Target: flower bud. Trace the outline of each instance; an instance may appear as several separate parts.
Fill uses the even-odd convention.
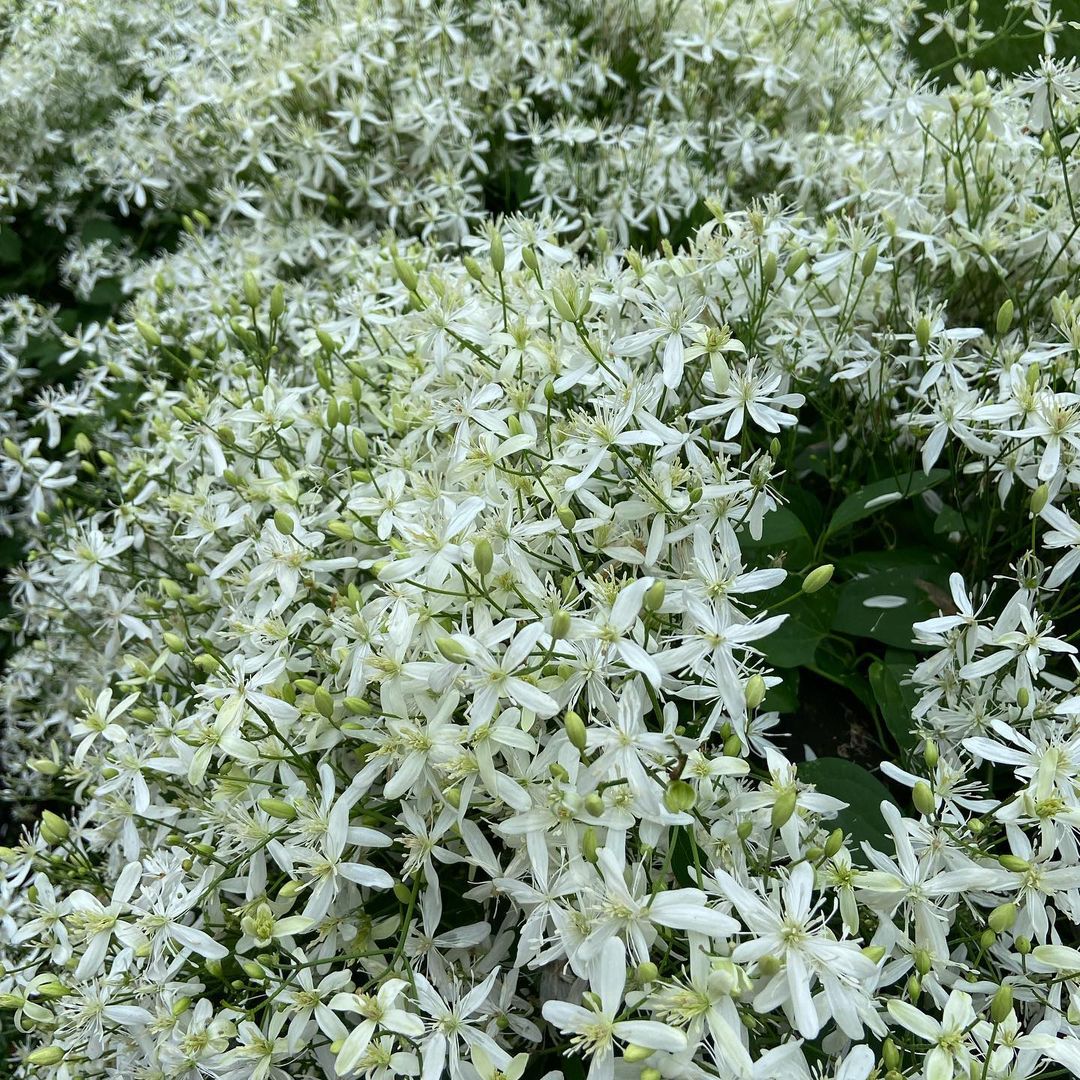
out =
[[[999,308],[996,317],[995,329],[998,337],[1002,337],[1008,332],[1011,327],[1014,316],[1014,302],[1010,299],[1006,299]]]
[[[929,344],[931,333],[931,325],[929,319],[925,316],[921,316],[916,323],[915,332],[915,337],[921,351],[925,352]]]
[[[281,820],[288,821],[294,820],[297,815],[295,807],[291,804],[283,800],[268,797],[258,799],[258,806],[271,817]]]
[[[934,769],[938,763],[939,759],[939,751],[936,742],[931,738],[927,738],[924,745],[923,755],[924,761],[929,769]]]
[[[570,710],[564,716],[564,726],[569,742],[580,752],[584,752],[587,744],[587,736],[585,723],[577,712]]]
[[[774,829],[782,828],[791,818],[796,808],[798,793],[794,787],[789,787],[781,791],[777,797],[772,807],[770,817],[770,826]]]
[[[980,947],[985,951],[993,947],[997,937],[994,931],[987,927],[980,935],[979,939]]]
[[[769,287],[774,282],[777,275],[777,257],[775,253],[770,251],[764,258],[762,266],[762,279],[764,286]]]
[[[559,520],[563,527],[568,531],[572,530],[577,520],[576,516],[571,508],[565,504],[557,508],[556,513]]]
[[[493,568],[494,556],[492,546],[489,540],[481,537],[474,545],[473,560],[476,568],[482,578],[487,576]]]
[[[170,652],[177,654],[183,653],[187,647],[187,643],[183,637],[173,632],[165,632],[162,636],[162,640]]]
[[[806,575],[802,584],[802,592],[806,594],[812,594],[818,591],[828,584],[834,574],[834,566],[830,564],[825,564],[818,567]]]
[[[767,688],[764,678],[759,674],[753,674],[747,682],[744,689],[744,698],[747,708],[752,711],[759,707],[764,699]]]
[[[879,945],[870,945],[862,948],[861,952],[875,964],[879,964],[884,957],[886,951],[884,947]]]
[[[921,982],[917,976],[913,975],[907,980],[905,989],[909,998],[913,1001],[917,1001],[922,992],[922,986]]]
[[[630,1043],[625,1046],[623,1053],[623,1059],[628,1062],[633,1063],[637,1063],[643,1061],[652,1056],[655,1051],[651,1048]]]
[[[551,620],[550,629],[551,637],[556,640],[560,640],[566,638],[570,631],[571,627],[571,615],[566,611],[561,609],[552,616]]]
[[[43,838],[51,845],[60,843],[67,839],[70,834],[70,826],[68,822],[50,810],[42,811],[40,831]]]
[[[596,831],[591,825],[585,829],[582,838],[582,851],[583,857],[590,863],[595,865],[598,861],[598,849],[599,843]]]
[[[861,272],[864,277],[869,277],[875,270],[878,258],[878,245],[872,244],[864,254],[861,265]]]
[[[584,808],[588,814],[594,817],[598,816],[603,812],[605,805],[602,796],[595,792],[588,794],[584,800]]]
[[[747,840],[753,832],[753,823],[748,820],[742,820],[737,826],[736,831],[738,836],[741,841]]]
[[[257,279],[254,273],[250,271],[246,271],[243,276],[242,283],[245,302],[249,308],[255,309],[258,308],[261,302],[261,290]]]
[[[285,536],[289,536],[293,534],[295,527],[295,521],[285,510],[276,510],[273,516],[273,520],[278,532]]]
[[[443,657],[451,663],[460,664],[468,663],[469,654],[460,643],[449,637],[440,637],[435,642],[436,646]]]
[[[539,265],[537,255],[534,249],[530,246],[524,246],[521,253],[523,264],[535,274],[538,270]]]
[[[656,581],[645,591],[643,603],[646,610],[651,612],[655,612],[659,610],[663,604],[665,596],[666,586],[664,580],[661,579]]]
[[[987,922],[992,930],[999,934],[1010,930],[1017,920],[1018,910],[1016,903],[1009,902],[1000,905],[993,910],[988,917]]]
[[[1001,866],[1007,870],[1020,873],[1030,870],[1030,864],[1025,860],[1013,854],[1004,854],[998,857],[998,861]]]
[[[314,704],[318,712],[326,719],[332,719],[334,711],[334,704],[333,697],[325,687],[319,686],[315,691],[313,695]]]
[[[697,801],[696,791],[690,783],[680,779],[669,781],[663,797],[665,807],[673,813],[687,812],[693,808]]]
[[[656,964],[650,961],[645,961],[638,965],[635,972],[636,981],[641,984],[647,984],[656,980],[659,976],[659,970]]]
[[[270,316],[272,320],[276,321],[280,319],[284,312],[285,308],[285,295],[283,283],[279,282],[274,285],[271,292],[270,307]]]
[[[50,759],[44,758],[38,758],[28,762],[30,768],[34,771],[46,776],[57,776],[61,771],[61,766]]]
[[[742,741],[737,734],[733,733],[724,740],[723,747],[723,755],[729,757],[740,757],[743,747]]]
[[[399,279],[409,292],[416,293],[419,281],[418,273],[412,265],[399,256],[395,254],[392,258],[394,269]]]
[[[836,855],[844,845],[844,832],[842,828],[835,828],[828,836],[824,849],[825,856],[830,858]]]
[[[1000,1024],[1007,1020],[1012,1012],[1013,994],[1011,985],[1004,983],[999,986],[992,999],[989,1012],[992,1023]]]
[[[140,319],[134,319],[135,326],[145,343],[152,347],[159,347],[162,343],[162,339],[160,334],[157,329],[150,324]]]
[[[1030,702],[1030,693],[1027,687],[1022,686],[1017,690],[1016,699],[1017,706],[1022,710],[1026,709]]]
[[[26,1058],[28,1064],[45,1067],[56,1065],[63,1061],[66,1052],[60,1047],[56,1045],[44,1046],[29,1053]]]
[[[931,788],[926,782],[920,780],[913,787],[913,803],[920,814],[927,817],[933,817],[936,812],[936,802]]]
[[[1038,516],[1046,506],[1049,498],[1049,489],[1047,483],[1043,482],[1031,494],[1029,502],[1029,506],[1032,514]]]
[[[1033,945],[1030,939],[1026,936],[1020,936],[1015,939],[1014,944],[1017,951],[1020,955],[1025,956],[1031,953]]]
[[[900,1052],[892,1038],[890,1037],[885,1039],[882,1045],[882,1061],[886,1068],[892,1070],[898,1069],[901,1061],[901,1057]]]
[[[809,252],[804,248],[798,248],[792,255],[788,261],[785,270],[785,275],[789,278],[793,277],[798,270],[802,267],[809,257]]]
[[[500,232],[493,230],[491,234],[490,255],[490,260],[493,268],[496,274],[502,274],[505,267],[505,248],[503,239]]]
[[[924,948],[916,948],[914,955],[914,960],[915,968],[920,976],[925,976],[932,970],[932,958],[929,952]]]

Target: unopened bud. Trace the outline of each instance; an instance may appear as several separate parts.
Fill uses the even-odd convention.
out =
[[[780,792],[772,808],[770,816],[770,824],[773,829],[782,828],[791,818],[796,808],[798,793],[794,787],[789,787]]]
[[[989,1012],[992,1023],[1000,1024],[1006,1021],[1012,1013],[1013,993],[1011,985],[1004,983],[999,986],[992,999]]]
[[[68,822],[50,810],[43,810],[41,820],[41,833],[44,839],[51,845],[63,842],[70,834],[70,826]]]
[[[836,828],[830,833],[825,845],[824,852],[826,856],[830,858],[836,855],[840,851],[844,844],[844,832],[842,828]]]
[[[297,817],[297,811],[293,805],[283,800],[268,797],[258,799],[258,806],[271,817],[285,821],[292,821]]]
[[[764,699],[767,688],[764,678],[759,674],[755,674],[750,677],[745,686],[744,693],[744,698],[748,709],[753,710],[759,707]]]
[[[929,319],[925,316],[921,316],[916,323],[915,332],[915,337],[921,351],[925,352],[929,344],[931,333],[931,325]]]
[[[570,631],[571,627],[571,617],[568,611],[563,610],[559,610],[552,616],[550,628],[551,637],[556,640],[560,640],[566,638]]]
[[[878,245],[872,244],[865,253],[861,265],[861,272],[864,277],[868,277],[873,274],[877,264],[878,256]]]
[[[939,751],[936,743],[932,738],[928,738],[925,742],[923,753],[924,761],[929,769],[934,769],[938,763],[939,759]]]
[[[595,817],[599,816],[603,811],[605,806],[603,798],[600,794],[593,792],[588,795],[584,800],[584,808],[589,815]]]
[[[461,644],[452,638],[448,637],[440,637],[435,641],[436,646],[443,657],[451,663],[463,664],[469,661],[469,654]]]
[[[285,510],[277,510],[272,517],[276,528],[282,535],[289,536],[293,534],[295,527],[295,521]]]
[[[557,508],[556,513],[559,520],[563,527],[568,530],[572,530],[577,520],[576,516],[571,508],[565,504]]]
[[[1039,485],[1031,494],[1029,504],[1031,513],[1036,516],[1040,514],[1047,504],[1049,497],[1049,486],[1044,482]]]
[[[249,308],[255,309],[259,307],[261,300],[261,290],[257,279],[254,273],[250,271],[246,271],[243,276],[242,283],[245,302]]]
[[[157,329],[150,324],[140,319],[134,319],[135,326],[145,342],[152,347],[159,347],[162,343],[162,339],[160,334]]]
[[[491,543],[484,537],[475,542],[473,558],[474,564],[481,577],[486,577],[491,571],[493,567],[494,555]]]
[[[313,699],[316,709],[325,719],[332,719],[334,712],[334,704],[333,697],[325,687],[319,686],[315,691],[313,695]]]
[[[641,1046],[637,1044],[630,1043],[625,1046],[623,1053],[623,1059],[628,1062],[633,1063],[638,1063],[645,1060],[654,1054],[655,1052],[652,1048]]]
[[[1013,854],[1004,854],[998,857],[998,862],[1003,868],[1012,872],[1022,873],[1030,870],[1030,864],[1025,860]]]
[[[932,789],[926,782],[920,780],[913,787],[913,803],[921,815],[928,817],[933,817],[936,811],[936,804]]]
[[[998,934],[1003,933],[1011,929],[1017,920],[1018,910],[1016,903],[1009,902],[1000,905],[991,912],[987,920],[989,927]]]
[[[490,259],[492,267],[496,274],[502,274],[505,266],[505,248],[503,239],[500,232],[493,230],[491,235],[490,254]]]
[[[582,851],[583,857],[590,863],[595,865],[598,861],[598,851],[599,843],[596,831],[591,825],[585,829],[582,838]]]
[[[828,584],[834,574],[834,566],[830,564],[825,564],[818,567],[806,575],[802,584],[802,593],[811,594],[818,591]]]
[[[645,609],[651,612],[655,612],[659,610],[663,604],[665,597],[666,585],[663,579],[654,581],[652,585],[646,590],[643,601]]]
[[[29,1053],[26,1058],[27,1063],[36,1066],[52,1066],[61,1063],[65,1056],[65,1052],[60,1046],[52,1045],[45,1047],[41,1047]]]
[[[1011,327],[1014,316],[1014,302],[1010,299],[1006,299],[999,308],[996,317],[996,322],[995,326],[997,334],[1000,337],[1005,335]]]
[[[569,742],[580,752],[584,752],[587,744],[587,735],[585,723],[577,712],[570,710],[564,716],[564,726]]]
[[[693,808],[697,799],[695,790],[691,784],[681,779],[669,781],[663,799],[665,807],[673,813],[687,812]]]

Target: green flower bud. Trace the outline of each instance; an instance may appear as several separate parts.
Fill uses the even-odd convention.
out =
[[[998,337],[1004,336],[1010,330],[1014,316],[1014,302],[1010,299],[1006,299],[999,308],[996,317],[995,329]]]
[[[145,343],[152,347],[159,347],[162,343],[162,339],[160,334],[154,326],[140,319],[134,319],[135,326]]]
[[[862,948],[861,952],[875,964],[879,963],[884,958],[886,950],[883,946],[877,945],[870,945]]]
[[[395,254],[392,258],[394,269],[399,279],[409,292],[416,293],[419,280],[418,274],[414,267],[399,256]]]
[[[1027,687],[1022,686],[1017,690],[1016,701],[1018,707],[1022,710],[1026,709],[1030,702],[1030,694]]]
[[[939,751],[936,742],[931,738],[927,738],[924,745],[923,755],[924,761],[929,769],[934,769],[939,761]]]
[[[780,792],[773,805],[770,816],[770,825],[774,829],[782,828],[791,818],[796,808],[798,793],[794,787],[789,787]]]
[[[372,708],[367,702],[360,698],[354,696],[350,696],[345,698],[343,703],[347,711],[353,715],[370,715]]]
[[[797,272],[806,262],[809,257],[809,252],[804,248],[798,248],[792,255],[788,261],[785,271],[785,275],[790,278],[794,276]]]
[[[535,274],[539,267],[537,254],[531,246],[527,246],[522,249],[521,255],[524,265]]]
[[[505,248],[503,239],[500,232],[493,230],[491,234],[490,255],[490,259],[492,267],[496,274],[502,274],[505,267]]]
[[[770,251],[764,258],[762,266],[762,281],[766,287],[771,286],[777,275],[777,257],[775,253]]]
[[[25,1059],[29,1065],[46,1067],[56,1065],[63,1061],[66,1053],[61,1047],[54,1045],[41,1047],[29,1053]]]
[[[468,663],[469,654],[460,643],[449,637],[440,637],[435,642],[436,646],[443,657],[451,663],[460,664]]]
[[[993,910],[988,917],[987,922],[989,926],[995,933],[1000,934],[1010,930],[1017,920],[1018,910],[1016,903],[1009,902],[1000,905]]]
[[[913,803],[920,814],[927,817],[933,817],[936,812],[936,802],[931,788],[927,782],[919,780],[913,787]]]
[[[550,632],[553,639],[558,640],[566,638],[570,631],[571,627],[571,616],[569,612],[560,609],[552,616],[551,621]]]
[[[1012,872],[1024,873],[1030,870],[1030,864],[1025,860],[1012,854],[1005,854],[998,857],[999,864],[1004,868]]]
[[[915,338],[922,352],[926,352],[931,336],[931,325],[929,319],[925,316],[921,316],[916,323],[915,332]]]
[[[48,844],[53,845],[63,842],[70,834],[70,826],[68,822],[50,810],[43,810],[41,818],[41,834]]]
[[[915,950],[914,957],[915,968],[920,976],[925,976],[932,970],[932,959],[930,954],[925,948],[919,948]]]
[[[666,589],[665,581],[661,579],[653,582],[653,584],[646,590],[643,603],[646,610],[652,612],[658,611],[662,605],[664,601]]]
[[[173,632],[165,632],[162,636],[163,641],[169,651],[175,654],[183,653],[187,647],[187,642],[183,637]]]
[[[992,998],[989,1011],[992,1023],[1000,1024],[1006,1021],[1012,1013],[1013,993],[1011,985],[1004,983],[999,986]]]
[[[628,1062],[633,1063],[637,1063],[643,1061],[652,1056],[655,1051],[651,1048],[630,1043],[625,1046],[623,1053],[623,1059]]]
[[[882,1061],[886,1068],[892,1070],[898,1069],[901,1061],[901,1057],[900,1052],[892,1038],[890,1037],[885,1039],[882,1045]]]
[[[32,770],[46,776],[57,776],[61,771],[61,766],[52,760],[44,758],[30,760],[28,764]]]
[[[724,740],[723,747],[723,755],[729,757],[740,757],[743,747],[741,740],[737,734],[733,733]]]
[[[273,516],[273,520],[278,532],[285,536],[289,536],[293,534],[295,527],[295,522],[291,515],[283,510],[276,510]]]
[[[764,699],[767,689],[764,678],[759,674],[754,674],[748,680],[744,689],[744,698],[747,708],[752,711],[758,708]]]
[[[285,293],[283,284],[279,282],[274,285],[271,292],[270,307],[270,316],[272,320],[276,321],[280,319],[284,312],[285,308]]]
[[[569,531],[572,530],[577,520],[576,516],[571,508],[566,505],[558,507],[556,511],[557,517],[564,528]]]
[[[591,825],[585,829],[582,839],[582,851],[583,857],[590,863],[595,865],[598,861],[598,849],[599,843],[596,831]]]
[[[736,831],[738,836],[741,841],[747,840],[753,832],[753,823],[748,820],[742,820],[737,826]]]
[[[645,961],[637,966],[635,976],[638,983],[644,985],[655,981],[659,976],[659,970],[656,964],[650,961]]]
[[[996,934],[992,929],[988,928],[981,932],[979,940],[980,946],[984,951],[990,949],[994,944],[996,940]]]
[[[258,806],[271,817],[277,819],[285,821],[293,821],[298,813],[293,805],[283,800],[268,797],[258,799]]]
[[[824,852],[826,856],[830,858],[836,855],[844,845],[844,832],[842,828],[836,828],[830,833],[825,845]]]
[[[599,816],[604,810],[605,806],[603,798],[600,794],[593,792],[588,795],[584,800],[584,808],[589,815],[595,817]]]
[[[917,1001],[922,992],[922,986],[921,982],[917,976],[913,975],[907,980],[906,987],[906,991],[910,1000]]]
[[[872,244],[865,253],[861,265],[861,272],[864,277],[869,277],[875,270],[878,258],[878,245]]]
[[[696,803],[697,797],[696,792],[691,784],[681,779],[669,781],[663,799],[665,807],[673,813],[686,812],[692,809]]]
[[[1020,936],[1015,939],[1014,944],[1017,951],[1020,955],[1025,956],[1030,954],[1033,946],[1031,940],[1025,936]]]
[[[473,560],[476,568],[482,578],[487,576],[493,569],[494,555],[491,543],[485,538],[480,538],[474,545]]]
[[[1049,489],[1047,483],[1043,482],[1032,493],[1030,497],[1029,504],[1030,510],[1033,515],[1038,516],[1046,506],[1049,499]]]
[[[323,686],[319,686],[315,691],[313,695],[313,701],[318,712],[326,719],[332,719],[334,712],[334,703],[333,698],[329,691]]]
[[[828,584],[834,574],[834,566],[830,564],[824,564],[811,571],[804,579],[802,586],[802,592],[806,594],[812,594],[818,591]]]
[[[254,309],[258,308],[261,302],[261,290],[257,279],[252,271],[246,271],[243,276],[242,283],[245,303],[248,307]]]
[[[564,727],[569,741],[581,754],[585,751],[587,743],[587,736],[585,723],[577,712],[570,710],[564,716]]]

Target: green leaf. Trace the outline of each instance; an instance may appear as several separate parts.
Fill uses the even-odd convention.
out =
[[[801,594],[780,610],[787,612],[789,616],[779,628],[761,641],[760,647],[773,665],[781,668],[805,666],[813,664],[816,650],[819,643],[830,631],[836,607],[836,594],[834,590],[827,588],[811,595]],[[768,608],[768,601],[763,599],[763,606]],[[783,599],[777,595],[776,600]]]
[[[889,852],[892,846],[880,806],[883,801],[893,802],[885,786],[868,771],[855,763],[841,758],[819,758],[798,764],[798,775],[801,780],[814,785],[818,791],[842,800],[849,805],[833,819],[853,841],[849,849],[854,862],[864,866],[868,864],[860,846],[864,840],[883,852]]]
[[[791,713],[796,712],[799,706],[799,671],[796,667],[782,673],[782,681],[768,690],[760,708],[765,712],[772,711],[783,713]]]
[[[843,500],[830,521],[826,535],[831,535],[856,522],[910,497],[936,486],[949,476],[949,469],[934,469],[928,474],[919,472],[904,476],[889,478],[868,484],[859,491]]]
[[[15,264],[20,261],[22,252],[22,243],[20,237],[11,229],[0,227],[0,264]]]
[[[912,715],[918,696],[915,688],[905,683],[914,665],[915,659],[913,655],[910,663],[876,660],[870,665],[869,680],[874,698],[886,727],[903,751],[911,751],[918,742],[912,733],[913,724]]]
[[[832,629],[857,637],[866,637],[901,648],[910,647],[913,638],[912,623],[935,616],[938,611],[940,598],[947,595],[949,569],[937,563],[909,563],[905,560],[900,564],[872,571],[847,582],[838,589],[837,607]]]

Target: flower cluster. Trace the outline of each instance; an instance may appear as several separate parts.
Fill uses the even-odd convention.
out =
[[[0,998],[16,1076],[516,1080],[548,1074],[604,1080],[1080,1076],[1080,711],[1069,584],[1080,562],[1080,204],[1073,197],[1080,74],[1060,60],[1018,80],[961,69],[948,89],[919,79],[903,52],[907,7],[783,2],[741,5],[335,4],[32,5],[4,31],[0,89],[28,118],[8,205],[37,202],[67,226],[92,194],[137,217],[188,211],[177,250],[160,256],[76,240],[63,269],[77,291],[120,273],[130,302],[113,320],[74,328],[27,296],[3,301],[4,482],[30,549],[10,580],[17,645],[0,687],[7,786],[36,820],[0,856]],[[826,649],[833,640],[918,645],[919,659],[880,703],[899,746],[868,809],[799,750],[798,670],[862,691]],[[36,339],[62,335],[71,377],[25,406]],[[1035,1],[1026,17],[1054,35],[1052,14]],[[650,231],[665,238],[651,255],[627,246]],[[870,673],[884,680],[899,662],[885,652]],[[71,76],[100,75],[81,98]]]

